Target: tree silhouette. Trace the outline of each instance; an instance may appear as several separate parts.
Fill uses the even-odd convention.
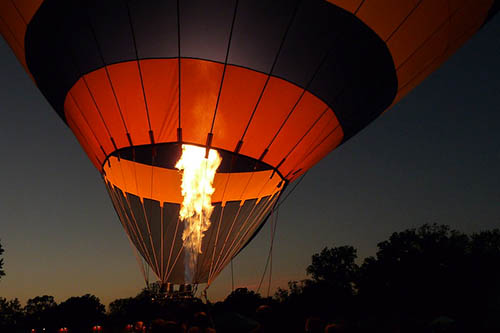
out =
[[[500,311],[500,230],[496,229],[473,234],[470,238],[466,273],[463,277],[464,298],[469,304],[469,316],[480,319],[481,326],[495,329],[500,332],[500,323],[498,319],[498,314]]]
[[[24,308],[24,312],[26,316],[26,321],[30,328],[42,328],[54,327],[56,320],[56,314],[57,304],[55,301],[53,296],[43,295],[45,296],[38,296],[28,300],[26,305]]]
[[[122,326],[126,324],[131,323],[134,321],[139,319],[137,314],[138,306],[137,302],[134,298],[130,297],[130,298],[117,299],[109,304],[109,316],[111,321]]]
[[[390,331],[396,327],[404,332],[420,332],[429,330],[432,323],[442,322],[443,318],[469,331],[479,332],[496,331],[500,330],[500,322],[497,315],[500,311],[500,230],[483,231],[469,236],[444,225],[426,224],[420,227],[393,233],[388,240],[380,242],[375,256],[366,258],[360,268],[356,263],[356,250],[349,246],[326,248],[312,256],[311,264],[306,269],[309,279],[289,282],[288,289],[278,289],[275,298],[287,311],[295,322],[309,315],[315,315],[327,320],[355,322],[371,331]]]
[[[257,293],[246,288],[237,288],[228,295],[224,301],[225,305],[233,311],[237,312],[244,315],[251,316],[255,315],[255,311],[260,304],[262,304],[262,299],[261,295]]]
[[[118,299],[109,304],[109,318],[114,323],[118,323],[121,325],[141,320],[142,321],[150,321],[162,317],[162,305],[151,295],[147,292],[142,292],[135,297]]]
[[[365,259],[360,271],[357,287],[359,291],[360,301],[364,306],[365,313],[394,322],[400,322],[409,327],[416,327],[423,323],[430,322],[436,318],[444,316],[457,320],[462,327],[469,327],[476,331],[497,325],[495,315],[500,308],[500,272],[497,264],[500,259],[500,234],[498,230],[483,232],[469,236],[442,225],[426,225],[392,234],[389,240],[379,243],[376,256]]]
[[[0,332],[19,332],[23,331],[23,314],[20,302],[17,298],[10,300],[5,299],[7,298],[0,297]]]
[[[57,313],[59,320],[59,326],[69,328],[71,332],[88,332],[92,326],[102,323],[105,318],[105,307],[100,302],[99,298],[93,295],[88,294],[78,297],[71,297],[59,304]]]
[[[355,262],[357,255],[357,251],[351,246],[339,246],[341,247],[325,248],[319,253],[312,255],[312,264],[307,267],[306,272],[313,279],[307,279],[300,281],[291,281],[288,286],[288,290],[282,289],[278,289],[275,298],[286,307],[288,312],[293,314],[293,320],[304,322],[305,318],[312,315],[330,319],[336,319],[349,317],[353,312],[355,290],[354,285],[356,281],[359,268]],[[300,324],[296,323],[295,326]]]
[[[0,280],[2,276],[5,276],[5,273],[3,269],[3,258],[0,258]],[[3,250],[2,246],[0,242],[0,257],[4,252],[4,248]]]
[[[312,277],[313,281],[318,282],[325,282],[332,285],[332,287],[344,290],[350,293],[354,292],[352,288],[359,268],[355,261],[357,257],[357,252],[355,248],[351,246],[342,246],[338,247],[330,248],[325,247],[321,252],[312,256],[312,263],[306,269],[307,274]]]

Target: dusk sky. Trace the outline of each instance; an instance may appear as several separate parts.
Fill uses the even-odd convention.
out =
[[[281,207],[273,255],[272,293],[277,286],[286,287],[287,281],[303,279],[312,255],[326,246],[352,245],[357,248],[360,260],[375,254],[377,243],[386,239],[394,232],[426,223],[442,223],[467,233],[500,227],[500,16],[496,16],[438,70],[394,107],[311,169],[297,189]],[[130,244],[114,210],[98,171],[93,167],[70,130],[57,115],[24,71],[4,40],[0,38],[0,149],[2,156],[0,167],[0,241],[5,250],[4,256],[6,276],[0,280],[0,297],[18,298],[24,303],[27,299],[44,294],[53,295],[59,303],[69,297],[89,293],[97,295],[105,305],[117,298],[134,296],[145,285]],[[235,287],[256,288],[262,275],[269,247],[270,228],[268,223],[256,238],[234,261]],[[212,301],[222,299],[231,291],[230,270],[228,266],[207,292]],[[265,296],[267,284],[261,291]]]

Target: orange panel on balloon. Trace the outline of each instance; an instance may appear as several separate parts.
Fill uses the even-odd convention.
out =
[[[24,49],[24,38],[26,30],[26,24],[14,5],[12,1],[0,1],[0,14],[1,18],[4,22],[9,28],[11,32],[14,36],[17,43]]]
[[[210,131],[215,110],[216,103],[219,92],[223,69],[223,64],[200,60],[190,59],[181,59],[181,122],[183,141],[202,145],[206,144],[208,134]]]
[[[300,140],[319,116],[328,108],[327,105],[318,98],[310,93],[306,92],[276,138],[263,160],[266,164],[277,166],[282,160],[293,148]]]
[[[407,83],[424,68],[425,68],[439,56],[446,51],[448,43],[448,38],[450,34],[449,25],[445,22],[438,32],[432,35],[432,37],[428,40],[408,58],[405,62],[401,64],[401,67],[397,69],[398,81],[399,87],[403,86]]]
[[[242,198],[245,200],[248,200],[256,198],[260,199],[266,196],[272,195],[282,189],[282,180],[279,175],[275,173],[271,170],[255,172],[254,171],[251,180],[245,188]],[[237,178],[239,175],[237,172],[236,174]]]
[[[92,130],[87,123],[78,109],[76,104],[71,96],[66,101],[65,109],[69,110],[66,114],[66,119],[71,119],[72,125],[68,122],[69,126],[74,132],[79,131],[81,135],[85,137],[86,141],[89,146],[89,150],[93,152],[89,157],[95,155],[101,160],[98,166],[98,170],[101,170],[102,161],[104,161],[106,157],[103,152],[101,148],[101,144],[97,140]]]
[[[115,149],[110,139],[110,137],[99,112],[96,108],[88,89],[83,79],[80,79],[71,89],[66,98],[65,103],[65,117],[72,117],[75,121],[79,121],[77,125],[81,128],[80,119],[82,124],[84,123],[83,116],[88,124],[92,129],[95,134],[100,145],[103,147],[107,154],[112,153]],[[69,98],[73,98],[76,106],[76,108],[67,107]],[[82,118],[80,118],[74,113],[81,113]]]
[[[25,70],[33,81],[35,81],[26,64],[25,47],[25,36],[27,27],[33,16],[40,6],[43,0],[0,0],[0,34],[4,37]]]
[[[237,173],[227,174],[227,177],[221,178],[214,178],[214,188],[218,191],[217,196],[219,201],[224,202],[224,206],[227,201],[238,201],[242,199],[244,190],[251,180],[252,174],[247,172],[248,173],[243,173],[235,174]],[[213,199],[214,203],[216,195],[214,191]]]
[[[483,18],[483,23],[486,18],[489,14],[489,10],[495,5],[495,0],[472,0],[474,1],[468,0],[455,0],[455,2],[459,2],[460,5],[466,6],[470,8],[471,12],[472,15],[474,13],[478,13],[482,12],[484,19]],[[452,0],[451,5],[451,6],[455,6]]]
[[[468,14],[467,8],[465,8],[452,18],[450,22],[454,28],[452,32],[450,32],[451,41],[448,42],[448,46],[445,52],[435,56],[432,62],[418,71],[410,80],[403,83],[401,81],[398,93],[391,107],[397,103],[409,92],[424,80],[428,75],[434,71],[460,47],[480,28],[484,21],[484,13],[476,13],[476,17],[473,17],[474,21],[470,21],[471,18]],[[454,22],[454,20],[458,20],[463,15],[468,25],[460,25]]]
[[[149,114],[155,142],[173,142],[177,140],[178,117],[178,99],[179,95],[178,78],[178,59],[149,59],[149,60],[140,60],[144,85],[146,93]]]
[[[32,18],[36,12],[43,2],[43,0],[14,0],[17,8],[21,14],[25,22],[30,22]]]
[[[366,0],[356,15],[374,31],[379,35],[382,40],[386,40],[397,28],[406,17],[412,10],[418,4],[419,0],[404,1],[398,0]]]
[[[118,63],[108,67],[108,69],[115,92],[129,133],[132,139],[133,145],[141,145],[151,143],[149,132],[148,114],[146,110],[144,96],[142,88],[138,65],[135,60],[130,62]]]
[[[113,93],[112,87],[106,73],[105,69],[101,69],[85,75],[85,79],[97,105],[106,125],[110,132],[118,148],[129,146],[129,144],[126,133],[125,125]],[[114,81],[113,83],[113,88],[117,85]]]
[[[248,69],[235,66],[228,66],[226,70],[223,87],[218,108],[213,131],[214,135],[213,140],[213,145],[230,151],[234,150],[244,131],[264,85],[267,75],[254,71]]]
[[[7,42],[18,59],[26,70],[27,72],[27,67],[25,61],[24,49],[22,45],[16,40],[16,38],[11,29],[5,22],[2,17],[1,15],[0,17],[0,33],[4,38],[6,42]]]
[[[475,33],[480,27],[483,24],[484,18],[481,17],[478,21],[476,18],[476,22],[468,27],[468,29],[461,34],[457,36],[450,42],[446,52],[436,56],[436,58],[429,64],[423,68],[408,82],[400,86],[398,93],[392,105],[396,104],[398,102],[410,91],[419,84],[431,73],[441,66],[441,64],[445,61]]]
[[[137,174],[135,166],[138,164],[136,163],[122,159],[118,160],[115,156],[109,156],[109,164],[107,163],[105,164],[103,169],[105,177],[105,179],[125,192],[134,194],[139,196],[140,194],[144,195],[151,189],[144,189],[140,190],[137,184],[136,180]],[[141,174],[139,171],[139,175]]]
[[[326,139],[316,146],[314,150],[303,160],[297,165],[296,169],[300,171],[295,174],[291,178],[291,182],[297,178],[317,163],[327,155],[327,154],[341,143],[342,136],[338,133],[342,131],[338,128],[326,137]]]
[[[331,132],[336,128],[338,122],[332,110],[329,110],[323,114],[308,133],[293,150],[279,169],[285,178],[289,179],[294,173],[298,172],[297,165],[313,151],[314,147],[326,137]],[[338,134],[342,139],[343,135],[341,130]]]
[[[398,78],[400,87],[405,86],[409,81],[438,57],[448,50],[450,46],[456,38],[462,35],[466,31],[470,30],[473,25],[479,20],[484,21],[486,8],[481,8],[481,6],[472,6],[462,3],[461,7],[455,3],[451,10],[451,15],[449,19],[443,22],[437,31],[428,39],[406,60],[402,63],[398,69]]]
[[[27,72],[29,72],[26,65],[25,51],[24,38],[27,26],[11,1],[0,1],[0,32],[4,37]]]
[[[91,147],[85,135],[83,135],[81,130],[78,127],[73,121],[71,118],[67,118],[67,122],[69,127],[71,128],[73,133],[84,150],[92,164],[93,164],[100,172],[102,168],[101,165],[101,161],[99,161],[97,156],[95,154],[95,149]]]
[[[464,32],[469,31],[473,26],[477,26],[478,21],[484,22],[488,14],[488,11],[492,4],[492,0],[480,0],[473,2],[469,1],[464,4],[450,20],[450,26],[451,30],[450,35],[450,40],[452,41],[456,39],[460,36],[464,34]]]
[[[212,198],[212,202],[222,202],[224,206],[227,201],[237,201],[242,200],[241,204],[243,204],[245,200],[256,199],[260,200],[262,197],[274,194],[280,190],[278,187],[282,179],[276,174],[272,177],[274,171],[270,170],[254,172],[222,173],[217,173],[214,182],[215,191]]]
[[[424,0],[408,18],[394,35],[390,39],[387,44],[392,54],[396,69],[404,61],[427,39],[438,29],[440,25],[448,19],[449,13],[448,0]]]
[[[441,29],[418,50],[415,53],[398,71],[399,86],[403,87],[417,75],[432,62],[435,62],[438,57],[447,52],[456,39],[476,25],[479,20],[484,22],[485,16],[485,9],[480,6],[475,6],[465,5],[462,7],[455,6],[451,17],[446,23],[442,25]]]
[[[271,77],[262,98],[252,119],[247,132],[243,140],[243,144],[241,152],[244,155],[259,159],[261,155],[270,143],[272,139],[277,133],[280,127],[288,115],[292,110],[294,105],[298,100],[303,90],[303,89],[292,84],[282,79]]]

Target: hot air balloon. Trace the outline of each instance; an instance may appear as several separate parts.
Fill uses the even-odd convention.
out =
[[[287,185],[297,179],[330,152],[353,136],[397,102],[439,66],[479,29],[500,7],[499,2],[492,0],[179,0],[65,0],[0,0],[0,31],[30,76],[61,118],[71,129],[102,178],[124,229],[131,242],[162,284],[210,284],[230,261],[254,236],[269,216]]]

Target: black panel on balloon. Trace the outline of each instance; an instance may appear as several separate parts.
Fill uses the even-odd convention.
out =
[[[180,205],[178,204],[165,202],[163,205],[163,225],[164,223],[163,232],[164,243],[163,256],[163,263],[165,272],[167,272],[173,264],[176,254],[181,250],[182,246],[182,237],[178,234],[183,231],[183,222],[179,220],[179,215]]]
[[[127,5],[127,1],[92,0],[94,1],[88,1],[88,7],[82,10],[87,10],[91,27],[95,33],[97,41],[103,57],[106,64],[117,63],[129,59],[135,58],[135,50],[132,32]],[[111,44],[109,41],[113,41]]]
[[[273,74],[286,79],[299,85],[305,87],[319,67],[322,61],[329,52],[346,52],[335,44],[340,37],[345,34],[352,20],[350,13],[340,10],[325,1],[319,4],[315,2],[303,1],[298,8],[297,13],[283,46],[282,51],[279,56]]]
[[[141,238],[141,234],[138,230],[134,219],[130,211],[128,202],[122,191],[119,188],[109,184],[108,187],[110,189],[109,193],[112,194],[112,198],[115,209],[118,213],[121,221],[126,231],[132,242],[136,248],[141,254],[144,258],[148,258],[149,254],[148,255],[147,250],[143,246],[143,242]]]
[[[286,30],[293,18],[293,14],[294,10],[297,5],[297,0],[281,0],[266,1],[244,0],[239,1],[232,37],[228,63],[248,68],[268,74],[278,53],[279,47],[285,35]]]
[[[154,250],[154,246],[152,243],[152,238],[149,229],[149,222],[145,218],[144,209],[140,198],[132,194],[127,193],[127,199],[130,205],[133,215],[133,220],[137,225],[139,229],[138,230],[140,233],[139,238],[143,241],[150,256],[150,260],[154,263],[155,257]]]
[[[280,194],[276,193],[273,197],[266,197],[262,198],[258,205],[256,212],[252,218],[257,218],[255,217],[261,215],[263,220],[260,224],[256,225],[255,224],[253,228],[249,228],[247,233],[246,233],[244,238],[242,239],[240,243],[243,244],[236,255],[244,249],[255,237],[260,231],[266,223],[268,218],[270,217],[270,213],[272,213],[268,211],[272,208],[272,206],[278,198]]]
[[[223,208],[221,203],[217,203],[213,205],[214,207],[212,214],[210,218],[211,224],[209,228],[206,232],[202,244],[202,255],[198,261],[196,270],[197,272],[195,279],[201,280],[203,276],[208,276],[210,269],[212,259],[214,255],[214,248],[215,240],[219,238],[218,231],[220,228],[221,218],[222,208]]]
[[[117,213],[120,218],[121,223],[127,234],[130,239],[135,246],[138,246],[138,240],[136,239],[134,231],[130,227],[129,221],[125,212],[123,208],[123,199],[116,190],[114,186],[111,183],[107,182],[105,184],[109,195],[112,200],[115,209]]]
[[[234,219],[237,215],[240,208],[240,201],[231,201],[226,203],[223,212],[220,229],[218,231],[219,236],[217,241],[214,245],[216,249],[215,252],[219,255],[223,253],[220,251],[225,251],[229,244],[227,244],[228,236],[230,232]],[[216,261],[221,259],[220,257],[215,259]]]
[[[143,199],[144,214],[147,220],[150,230],[151,237],[153,242],[153,248],[155,249],[156,255],[158,258],[162,245],[162,236],[161,232],[162,224],[161,226],[162,221],[161,210],[159,201],[146,198]],[[160,258],[156,259],[160,260]]]
[[[129,1],[130,13],[136,40],[138,55],[140,59],[150,58],[167,57],[178,57],[177,15],[177,1],[155,0],[146,1],[142,0],[136,0],[134,1]]]
[[[184,0],[179,2],[181,42],[181,57],[198,58],[220,62],[224,62],[227,50],[236,0],[219,0],[215,1],[199,0]]]
[[[122,205],[123,210],[125,213],[124,217],[126,217],[129,223],[129,228],[133,231],[136,238],[138,242],[143,242],[142,239],[141,232],[136,222],[135,218],[131,209],[131,206],[129,201],[123,192],[118,188],[115,190],[119,193],[122,203],[121,207]]]
[[[74,11],[62,0],[43,3],[28,25],[25,39],[26,59],[29,69],[42,93],[64,120],[63,105],[67,92],[81,75],[81,71],[77,63],[78,59],[66,48],[71,47],[73,40],[71,35],[82,30],[88,32],[84,25],[83,18],[70,20]],[[82,38],[78,42],[88,46],[81,53],[96,68],[102,67],[102,63],[99,59],[95,47],[89,46],[92,42],[92,35],[83,33],[78,37]],[[56,9],[68,14],[62,16],[55,10]],[[72,21],[77,27],[72,26]]]

